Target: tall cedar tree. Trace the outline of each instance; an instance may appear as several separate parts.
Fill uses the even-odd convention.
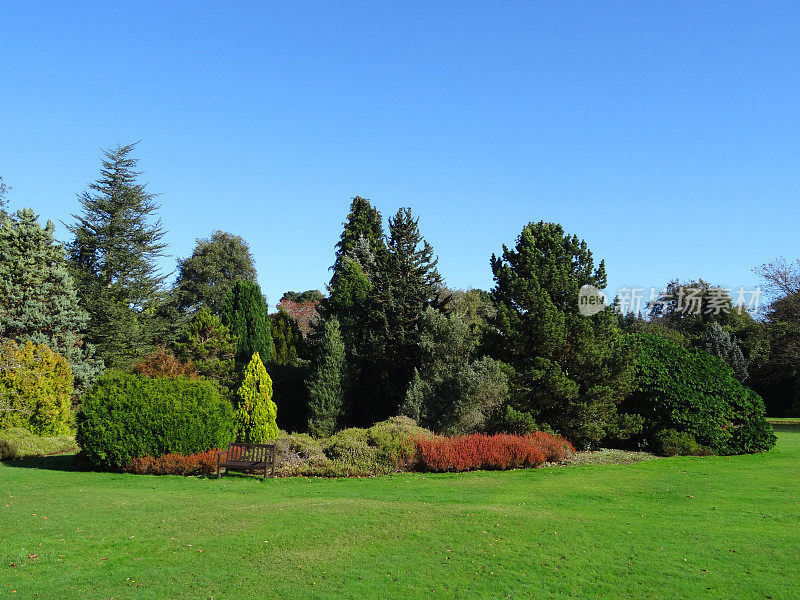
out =
[[[503,246],[502,257],[492,256],[491,263],[495,281],[492,298],[497,308],[488,337],[493,356],[512,365],[516,371],[513,380],[513,408],[551,426],[574,442],[587,447],[607,437],[628,437],[639,425],[635,418],[619,414],[616,408],[633,388],[633,368],[631,357],[620,349],[621,335],[610,309],[589,317],[583,316],[578,312],[578,292],[583,285],[592,285],[600,289],[606,287],[606,274],[603,260],[596,269],[586,242],[565,234],[558,223],[531,223],[524,228],[513,249]]]
[[[228,292],[222,314],[222,321],[229,329],[231,334],[235,336],[237,340],[235,359],[238,370],[244,367],[251,359],[254,354],[258,353],[264,363],[268,363],[272,360],[273,352],[271,329],[266,302],[258,284],[254,282],[240,280],[235,282]]]
[[[165,278],[160,274],[156,263],[167,246],[161,241],[165,232],[155,214],[159,208],[154,195],[146,192],[145,185],[137,182],[140,172],[136,170],[138,161],[131,156],[136,143],[104,151],[100,178],[89,186],[90,190],[80,196],[82,215],[73,215],[76,223],[67,227],[75,237],[67,247],[82,304],[90,315],[87,337],[95,346],[108,367],[126,368],[137,358],[152,351],[157,341],[163,336],[165,324],[158,318],[157,313],[162,297],[161,286]]]
[[[303,339],[299,328],[293,317],[291,317],[287,311],[280,307],[278,312],[270,316],[271,330],[274,348],[274,362],[281,365],[292,366],[297,366],[299,357],[302,353]]]
[[[228,291],[237,280],[256,281],[256,270],[249,246],[243,238],[229,233],[217,230],[209,239],[198,239],[194,250],[191,256],[178,262],[179,273],[175,288],[179,310],[194,312],[202,307],[206,307],[215,315],[221,315]]]
[[[308,379],[309,401],[309,430],[312,435],[320,437],[330,436],[341,423],[343,418],[346,378],[345,348],[342,341],[339,323],[335,316],[330,316],[323,326],[322,336],[315,349],[312,370]]]
[[[82,340],[90,316],[79,304],[75,283],[69,273],[63,248],[53,239],[54,224],[48,220],[45,229],[39,225],[36,214],[29,208],[17,212],[15,218],[0,216],[0,337],[4,340],[14,339],[21,344],[28,341],[38,344],[44,344],[67,359],[74,375],[74,390],[78,395],[87,389],[103,369],[103,361],[94,356],[94,349]]]

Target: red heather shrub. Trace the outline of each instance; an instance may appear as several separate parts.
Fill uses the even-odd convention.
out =
[[[155,458],[148,456],[133,458],[124,469],[125,472],[136,474],[165,475],[182,475],[186,476],[211,475],[216,472],[217,464],[218,450],[213,449],[203,452],[189,455],[175,454],[168,454]]]
[[[570,457],[574,452],[572,445],[562,437],[540,432],[522,436],[506,434],[489,435],[479,434],[451,437],[415,438],[421,468],[428,471],[439,472],[454,472],[483,469],[488,470],[502,470],[518,468],[540,467],[545,461],[556,462]]]

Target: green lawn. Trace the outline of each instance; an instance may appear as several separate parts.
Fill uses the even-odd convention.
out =
[[[264,481],[245,477],[214,479],[139,476],[69,471],[73,458],[66,456],[13,461],[0,465],[0,598],[237,598],[544,598],[793,599],[800,594],[800,427],[778,426],[779,444],[772,452],[755,456],[663,459],[627,464],[451,475],[403,475],[366,479],[280,479]]]

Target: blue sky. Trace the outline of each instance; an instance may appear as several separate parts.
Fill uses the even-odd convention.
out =
[[[778,256],[797,257],[800,178],[800,8],[796,3],[558,2],[171,3],[11,2],[0,4],[0,174],[11,187],[11,207],[33,206],[44,218],[69,221],[79,195],[98,174],[101,148],[141,140],[136,154],[152,191],[159,193],[171,255],[164,267],[191,253],[195,239],[220,228],[243,236],[252,245],[261,284],[272,306],[287,289],[323,288],[351,196],[371,197],[385,216],[410,205],[440,257],[440,269],[451,287],[491,287],[490,255],[513,241],[527,221],[553,220],[588,241],[596,256],[606,258],[612,290],[622,285],[660,286],[672,278],[703,278],[732,288],[759,282],[751,269]]]

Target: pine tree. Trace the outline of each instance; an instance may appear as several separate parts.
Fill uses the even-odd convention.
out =
[[[204,307],[197,311],[174,345],[175,353],[177,357],[184,361],[192,361],[199,375],[217,381],[223,392],[228,393],[234,386],[236,377],[234,360],[237,344],[235,336],[231,335],[228,327],[223,324],[220,318],[212,314],[208,308]]]
[[[165,324],[160,322],[156,315],[162,296],[161,286],[165,277],[159,274],[157,263],[167,245],[161,242],[165,232],[156,216],[159,207],[153,194],[148,193],[144,184],[137,183],[140,172],[135,170],[138,161],[131,156],[135,143],[104,151],[100,178],[89,186],[90,190],[80,196],[82,215],[72,215],[76,222],[68,227],[74,238],[67,248],[82,304],[90,314],[87,338],[97,346],[98,353],[109,367],[127,367],[137,358],[152,351],[159,338],[163,336]]]
[[[612,312],[607,310],[587,318],[578,312],[579,289],[586,284],[602,290],[606,284],[605,264],[601,261],[597,269],[586,242],[565,234],[558,223],[531,223],[524,228],[514,248],[503,247],[502,257],[492,256],[491,263],[495,281],[492,297],[498,312],[491,320],[492,328],[487,336],[492,355],[514,367],[512,408],[554,428],[577,444],[590,445],[608,437],[625,437],[638,427],[636,420],[618,413],[617,407],[633,387],[633,367],[629,355],[620,349],[621,335]]]
[[[229,329],[231,334],[237,337],[237,346],[235,360],[238,368],[242,368],[254,354],[258,353],[262,360],[268,363],[272,360],[273,352],[271,329],[266,302],[257,283],[249,281],[237,280],[228,292],[222,314],[222,321]]]
[[[311,373],[308,379],[308,386],[310,399],[309,408],[310,412],[309,430],[312,435],[320,437],[330,436],[342,422],[344,406],[346,378],[345,350],[337,317],[331,316],[324,324],[321,339],[317,345]]]
[[[274,348],[274,362],[280,365],[297,366],[302,349],[303,341],[301,333],[295,320],[283,308],[279,308],[278,312],[270,316],[271,330]]]
[[[234,413],[234,419],[236,435],[238,441],[250,443],[262,443],[277,438],[279,433],[276,421],[277,415],[277,407],[272,400],[272,382],[258,353],[254,353],[244,371],[242,383],[237,391],[238,404]]]
[[[179,309],[193,312],[205,306],[216,315],[221,315],[228,291],[237,280],[256,281],[256,271],[249,246],[243,238],[229,233],[217,230],[209,239],[198,239],[192,255],[178,263],[179,272],[175,290],[178,300]]]
[[[67,359],[73,372],[75,393],[79,395],[89,387],[103,369],[103,361],[94,356],[94,349],[82,339],[90,316],[79,304],[75,284],[68,270],[64,250],[54,239],[54,224],[48,220],[45,228],[40,227],[36,214],[30,209],[18,210],[15,217],[0,218],[0,338],[45,345]]]

